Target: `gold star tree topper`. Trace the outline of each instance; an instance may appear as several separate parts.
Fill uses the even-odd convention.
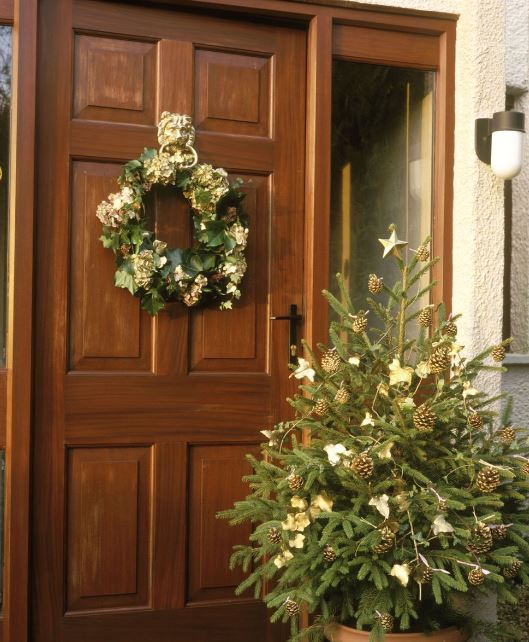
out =
[[[390,237],[387,239],[379,239],[379,242],[383,245],[384,249],[383,258],[386,258],[389,254],[393,254],[399,258],[401,258],[400,249],[406,246],[408,242],[399,240],[397,236],[395,228],[393,228]]]

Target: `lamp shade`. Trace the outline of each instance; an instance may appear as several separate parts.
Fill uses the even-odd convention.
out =
[[[523,132],[514,130],[501,130],[492,132],[491,141],[491,168],[495,175],[501,178],[508,180],[513,178],[521,172],[523,156]]]

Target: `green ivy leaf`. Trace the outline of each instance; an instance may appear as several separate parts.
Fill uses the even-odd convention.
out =
[[[132,274],[125,269],[118,269],[115,274],[115,286],[121,288],[127,289],[131,294],[135,294],[137,287],[134,282]]]
[[[147,311],[151,316],[155,316],[160,310],[164,308],[165,303],[162,297],[157,290],[149,290],[141,299],[141,308]]]

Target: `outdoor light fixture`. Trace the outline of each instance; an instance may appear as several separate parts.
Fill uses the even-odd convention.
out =
[[[513,178],[521,171],[523,150],[523,135],[525,131],[525,117],[523,113],[515,111],[495,112],[492,118],[482,118],[476,119],[475,130],[475,148],[478,158],[483,162],[490,165],[495,175],[507,180]]]

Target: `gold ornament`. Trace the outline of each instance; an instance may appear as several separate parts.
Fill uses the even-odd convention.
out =
[[[467,418],[467,421],[468,425],[475,429],[480,429],[483,425],[483,420],[480,414],[476,412],[470,412]]]
[[[323,558],[326,562],[331,563],[335,561],[337,556],[336,553],[333,548],[329,545],[325,545],[323,551]]]
[[[390,632],[393,628],[394,624],[394,620],[392,616],[388,613],[384,613],[379,615],[379,620],[381,624],[384,631],[386,632]]]
[[[486,467],[481,470],[478,474],[476,480],[476,486],[484,493],[491,493],[497,488],[500,483],[500,475],[497,469],[490,467]]]
[[[363,333],[367,329],[368,325],[367,317],[363,314],[355,315],[352,325],[352,330],[357,334]]]
[[[441,346],[435,350],[428,360],[428,365],[431,373],[436,374],[440,374],[451,366],[451,357],[449,348],[446,346]]]
[[[354,458],[351,463],[352,470],[362,478],[365,479],[369,478],[373,474],[374,466],[373,460],[366,453],[362,453]]]
[[[466,548],[471,552],[478,555],[488,552],[492,548],[493,540],[491,529],[482,522],[479,522],[472,530],[471,537],[473,538],[467,543]]]
[[[393,229],[389,238],[387,239],[379,239],[379,241],[382,245],[384,247],[383,258],[385,258],[390,254],[392,254],[398,258],[401,258],[400,252],[400,248],[404,247],[409,243],[401,241],[397,238],[396,230]]]
[[[342,385],[338,390],[334,398],[334,399],[338,404],[342,405],[347,404],[350,398],[350,394],[346,388]]]
[[[457,326],[454,322],[450,321],[444,326],[443,330],[443,334],[447,335],[451,337],[455,337],[457,334],[458,330]]]
[[[471,585],[478,586],[484,583],[485,579],[485,575],[482,569],[478,567],[479,568],[473,568],[468,574],[468,580]]]
[[[492,349],[491,354],[492,357],[495,362],[501,362],[503,361],[505,357],[506,351],[505,347],[501,344],[499,344]]]
[[[297,491],[301,489],[305,483],[303,477],[297,474],[291,473],[287,479],[289,488],[293,491]]]
[[[429,260],[430,254],[428,247],[426,245],[422,245],[417,249],[416,254],[418,261],[425,262]]]
[[[502,429],[499,434],[500,439],[501,443],[507,446],[511,445],[514,441],[516,437],[516,432],[514,428],[509,426]]]
[[[413,422],[416,429],[421,432],[428,432],[434,429],[437,416],[430,410],[426,404],[421,404],[415,411],[413,415]]]
[[[321,366],[324,371],[330,374],[333,374],[337,372],[341,364],[341,358],[335,350],[326,351],[321,360]]]
[[[431,306],[426,306],[428,307],[423,308],[418,317],[418,322],[420,326],[427,328],[432,324],[433,314]]]
[[[431,567],[421,562],[417,567],[415,571],[414,577],[416,581],[420,584],[425,584],[431,582],[433,575],[433,571]]]
[[[285,603],[285,609],[290,616],[295,616],[299,613],[300,609],[299,604],[293,600],[292,601],[289,597]]]
[[[510,567],[506,568],[503,569],[503,576],[509,579],[512,579],[517,576],[519,572],[522,567],[522,562],[519,560],[515,560],[511,565]]]
[[[279,544],[282,540],[281,532],[276,528],[270,528],[267,534],[267,538],[269,542],[275,544]]]
[[[369,292],[376,295],[383,291],[383,279],[380,277],[378,277],[374,274],[370,274],[368,280],[368,288]]]
[[[326,399],[319,399],[316,403],[314,407],[314,413],[320,416],[325,416],[329,408],[329,405]]]

